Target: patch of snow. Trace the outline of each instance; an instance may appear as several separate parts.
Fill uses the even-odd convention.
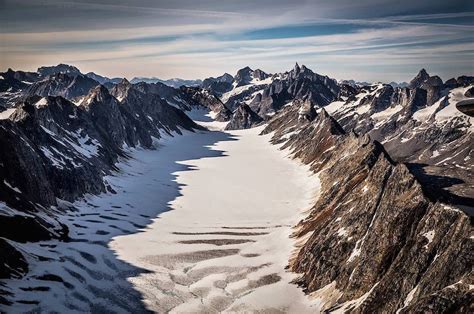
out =
[[[324,107],[324,109],[330,114],[331,114],[338,111],[340,109],[341,109],[346,102],[344,101],[335,101]]]
[[[337,308],[333,313],[344,313],[348,312],[349,309],[355,309],[362,305],[365,300],[369,297],[372,292],[377,286],[379,283],[377,282],[370,290],[360,297],[354,300],[348,301],[342,304],[342,306]]]
[[[40,145],[40,149],[47,158],[51,161],[53,166],[60,169],[64,169],[64,166],[66,166],[65,162],[62,160],[55,157],[54,153],[51,152],[47,147],[41,146]]]
[[[10,184],[5,180],[2,182],[9,188],[14,191],[18,193],[22,193],[21,190],[20,190],[16,187],[15,187]]]
[[[404,108],[400,105],[396,105],[398,106],[388,108],[383,111],[374,113],[371,117],[376,121],[383,120],[392,116],[402,110]]]
[[[435,231],[433,230],[430,231],[423,234],[423,235],[428,241],[428,242],[424,247],[425,249],[428,248],[429,245],[433,240],[435,233]]]
[[[418,289],[418,285],[410,291],[407,296],[405,300],[404,301],[404,307],[408,306],[411,302],[412,301],[414,296]]]
[[[470,120],[472,118],[467,115],[459,111],[456,107],[457,103],[462,100],[467,99],[464,95],[467,90],[473,86],[469,86],[467,87],[461,87],[451,90],[448,96],[448,105],[436,113],[436,121],[444,121],[452,118],[456,116],[460,116]]]
[[[17,108],[9,108],[4,111],[0,112],[0,120],[2,120],[9,119],[9,118],[13,113],[16,109]]]
[[[42,97],[41,99],[37,101],[34,105],[37,109],[44,107],[48,105],[48,102],[46,97]]]
[[[341,237],[346,237],[348,233],[346,229],[343,227],[339,229],[338,228],[337,235]]]
[[[423,122],[429,119],[435,112],[439,107],[446,97],[442,97],[442,98],[432,105],[422,109],[418,110],[413,114],[412,118],[418,121]]]

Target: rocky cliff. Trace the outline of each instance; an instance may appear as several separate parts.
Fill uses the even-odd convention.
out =
[[[263,122],[263,119],[251,110],[249,106],[245,104],[240,104],[237,108],[232,115],[230,120],[225,129],[228,130],[234,130],[245,129],[253,127]]]
[[[319,174],[322,186],[320,196],[305,219],[296,226],[294,236],[298,245],[290,261],[290,270],[301,274],[297,282],[313,297],[319,300],[324,310],[361,313],[384,313],[428,311],[433,312],[472,312],[474,279],[472,269],[474,243],[473,238],[474,233],[469,216],[458,208],[430,200],[424,193],[421,185],[404,164],[394,162],[381,144],[365,136],[358,136],[352,132],[346,133],[336,121],[323,110],[314,118],[299,114],[303,108],[299,102],[285,108],[270,121],[263,133],[275,132],[272,140],[291,150],[294,156],[310,166],[313,171]]]
[[[15,247],[14,242],[36,241],[53,238],[67,239],[68,229],[56,221],[56,214],[66,209],[62,200],[73,201],[86,193],[97,194],[103,192],[115,193],[110,187],[104,177],[116,169],[115,164],[119,158],[126,158],[130,147],[154,148],[154,142],[165,134],[181,134],[183,130],[201,129],[181,110],[170,105],[156,94],[141,92],[125,80],[115,86],[111,91],[101,85],[91,89],[79,102],[73,103],[61,96],[29,96],[1,116],[0,123],[0,201],[0,255],[3,259],[0,268],[0,278],[19,276],[29,269],[20,252]],[[48,87],[39,92],[54,93],[55,89]],[[43,85],[46,81],[38,81]]]

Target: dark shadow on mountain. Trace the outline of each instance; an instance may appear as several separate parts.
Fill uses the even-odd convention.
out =
[[[430,200],[455,205],[461,205],[460,208],[464,210],[468,215],[472,216],[472,211],[465,208],[474,205],[474,199],[469,194],[470,187],[465,180],[460,179],[458,175],[455,177],[449,175],[449,169],[443,168],[445,170],[441,175],[441,171],[433,171],[433,166],[419,163],[405,163],[410,171],[417,179],[421,183],[423,191]]]
[[[0,312],[47,312],[53,310],[59,312],[72,311],[104,313],[144,313],[149,312],[144,305],[142,296],[127,279],[148,272],[118,258],[115,253],[109,246],[114,237],[142,232],[156,218],[163,212],[170,210],[170,202],[180,196],[183,185],[177,183],[177,172],[198,170],[193,167],[181,164],[182,161],[205,158],[225,158],[225,152],[208,148],[218,142],[237,140],[228,133],[217,131],[196,131],[203,135],[182,135],[191,137],[182,143],[173,143],[168,145],[179,145],[185,143],[181,149],[173,150],[168,159],[160,159],[159,168],[161,172],[154,182],[157,191],[146,196],[148,205],[152,201],[154,208],[136,208],[135,204],[140,204],[139,198],[144,196],[130,194],[134,189],[131,185],[144,183],[140,181],[140,169],[131,168],[130,164],[147,162],[141,159],[133,159],[136,154],[132,153],[130,159],[123,161],[116,176],[118,182],[113,187],[117,194],[107,196],[107,205],[100,204],[102,196],[87,196],[79,208],[71,207],[59,218],[70,228],[70,240],[66,241],[51,240],[24,244],[14,243],[24,253],[30,265],[30,272],[24,278],[3,280],[0,284],[6,291],[2,293],[3,303],[0,307]],[[120,178],[125,177],[127,186],[122,186]],[[159,147],[152,154],[160,154],[161,148]],[[123,202],[126,197],[131,202]]]

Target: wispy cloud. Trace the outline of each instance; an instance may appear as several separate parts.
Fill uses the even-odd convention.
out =
[[[198,3],[186,0],[180,2],[166,1],[154,2],[144,0],[114,4],[108,2],[66,1],[45,1],[40,4],[25,0],[17,1],[18,9],[7,0],[6,19],[0,23],[1,67],[32,69],[40,65],[62,62],[74,63],[86,70],[92,70],[114,76],[152,75],[165,77],[180,76],[188,78],[215,75],[225,71],[231,72],[246,65],[263,68],[268,71],[280,71],[297,61],[304,62],[333,76],[372,80],[406,79],[416,68],[425,67],[442,71],[443,76],[451,76],[461,69],[469,74],[473,73],[472,60],[474,49],[472,41],[474,26],[467,21],[474,16],[474,12],[466,11],[458,5],[458,11],[444,3],[430,2],[432,8],[414,3],[412,14],[407,14],[402,7],[391,2],[390,10],[370,0],[364,0],[359,3],[343,0],[333,4],[321,1],[292,3],[285,1],[262,1],[254,4],[244,1],[233,3],[205,0]],[[62,11],[72,11],[68,26],[54,27],[55,19],[48,24],[33,25],[37,15],[57,14]],[[24,25],[13,19],[21,8],[25,15],[31,15],[31,22],[26,18],[21,21]],[[445,8],[451,12],[433,12],[433,8]],[[248,32],[259,35],[249,39]],[[275,32],[279,34],[278,38],[271,38]],[[124,14],[129,14],[129,18],[122,19]],[[96,23],[102,27],[91,27]],[[393,68],[398,64],[400,71]],[[196,9],[190,9],[193,2]],[[312,32],[302,32],[303,28]]]

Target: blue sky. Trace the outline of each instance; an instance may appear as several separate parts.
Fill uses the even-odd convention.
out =
[[[272,73],[288,70],[297,62],[306,65],[315,71],[339,79],[352,79],[370,81],[396,81],[409,80],[422,67],[445,79],[463,74],[474,75],[474,3],[468,0],[436,1],[337,0],[295,1],[199,0],[146,0],[128,1],[122,0],[74,1],[46,0],[41,1],[21,0],[0,0],[0,70],[11,68],[34,71],[38,66],[65,63],[76,65],[84,72],[93,71],[102,75],[128,77],[141,76],[203,78],[228,72],[232,74],[246,65]]]

